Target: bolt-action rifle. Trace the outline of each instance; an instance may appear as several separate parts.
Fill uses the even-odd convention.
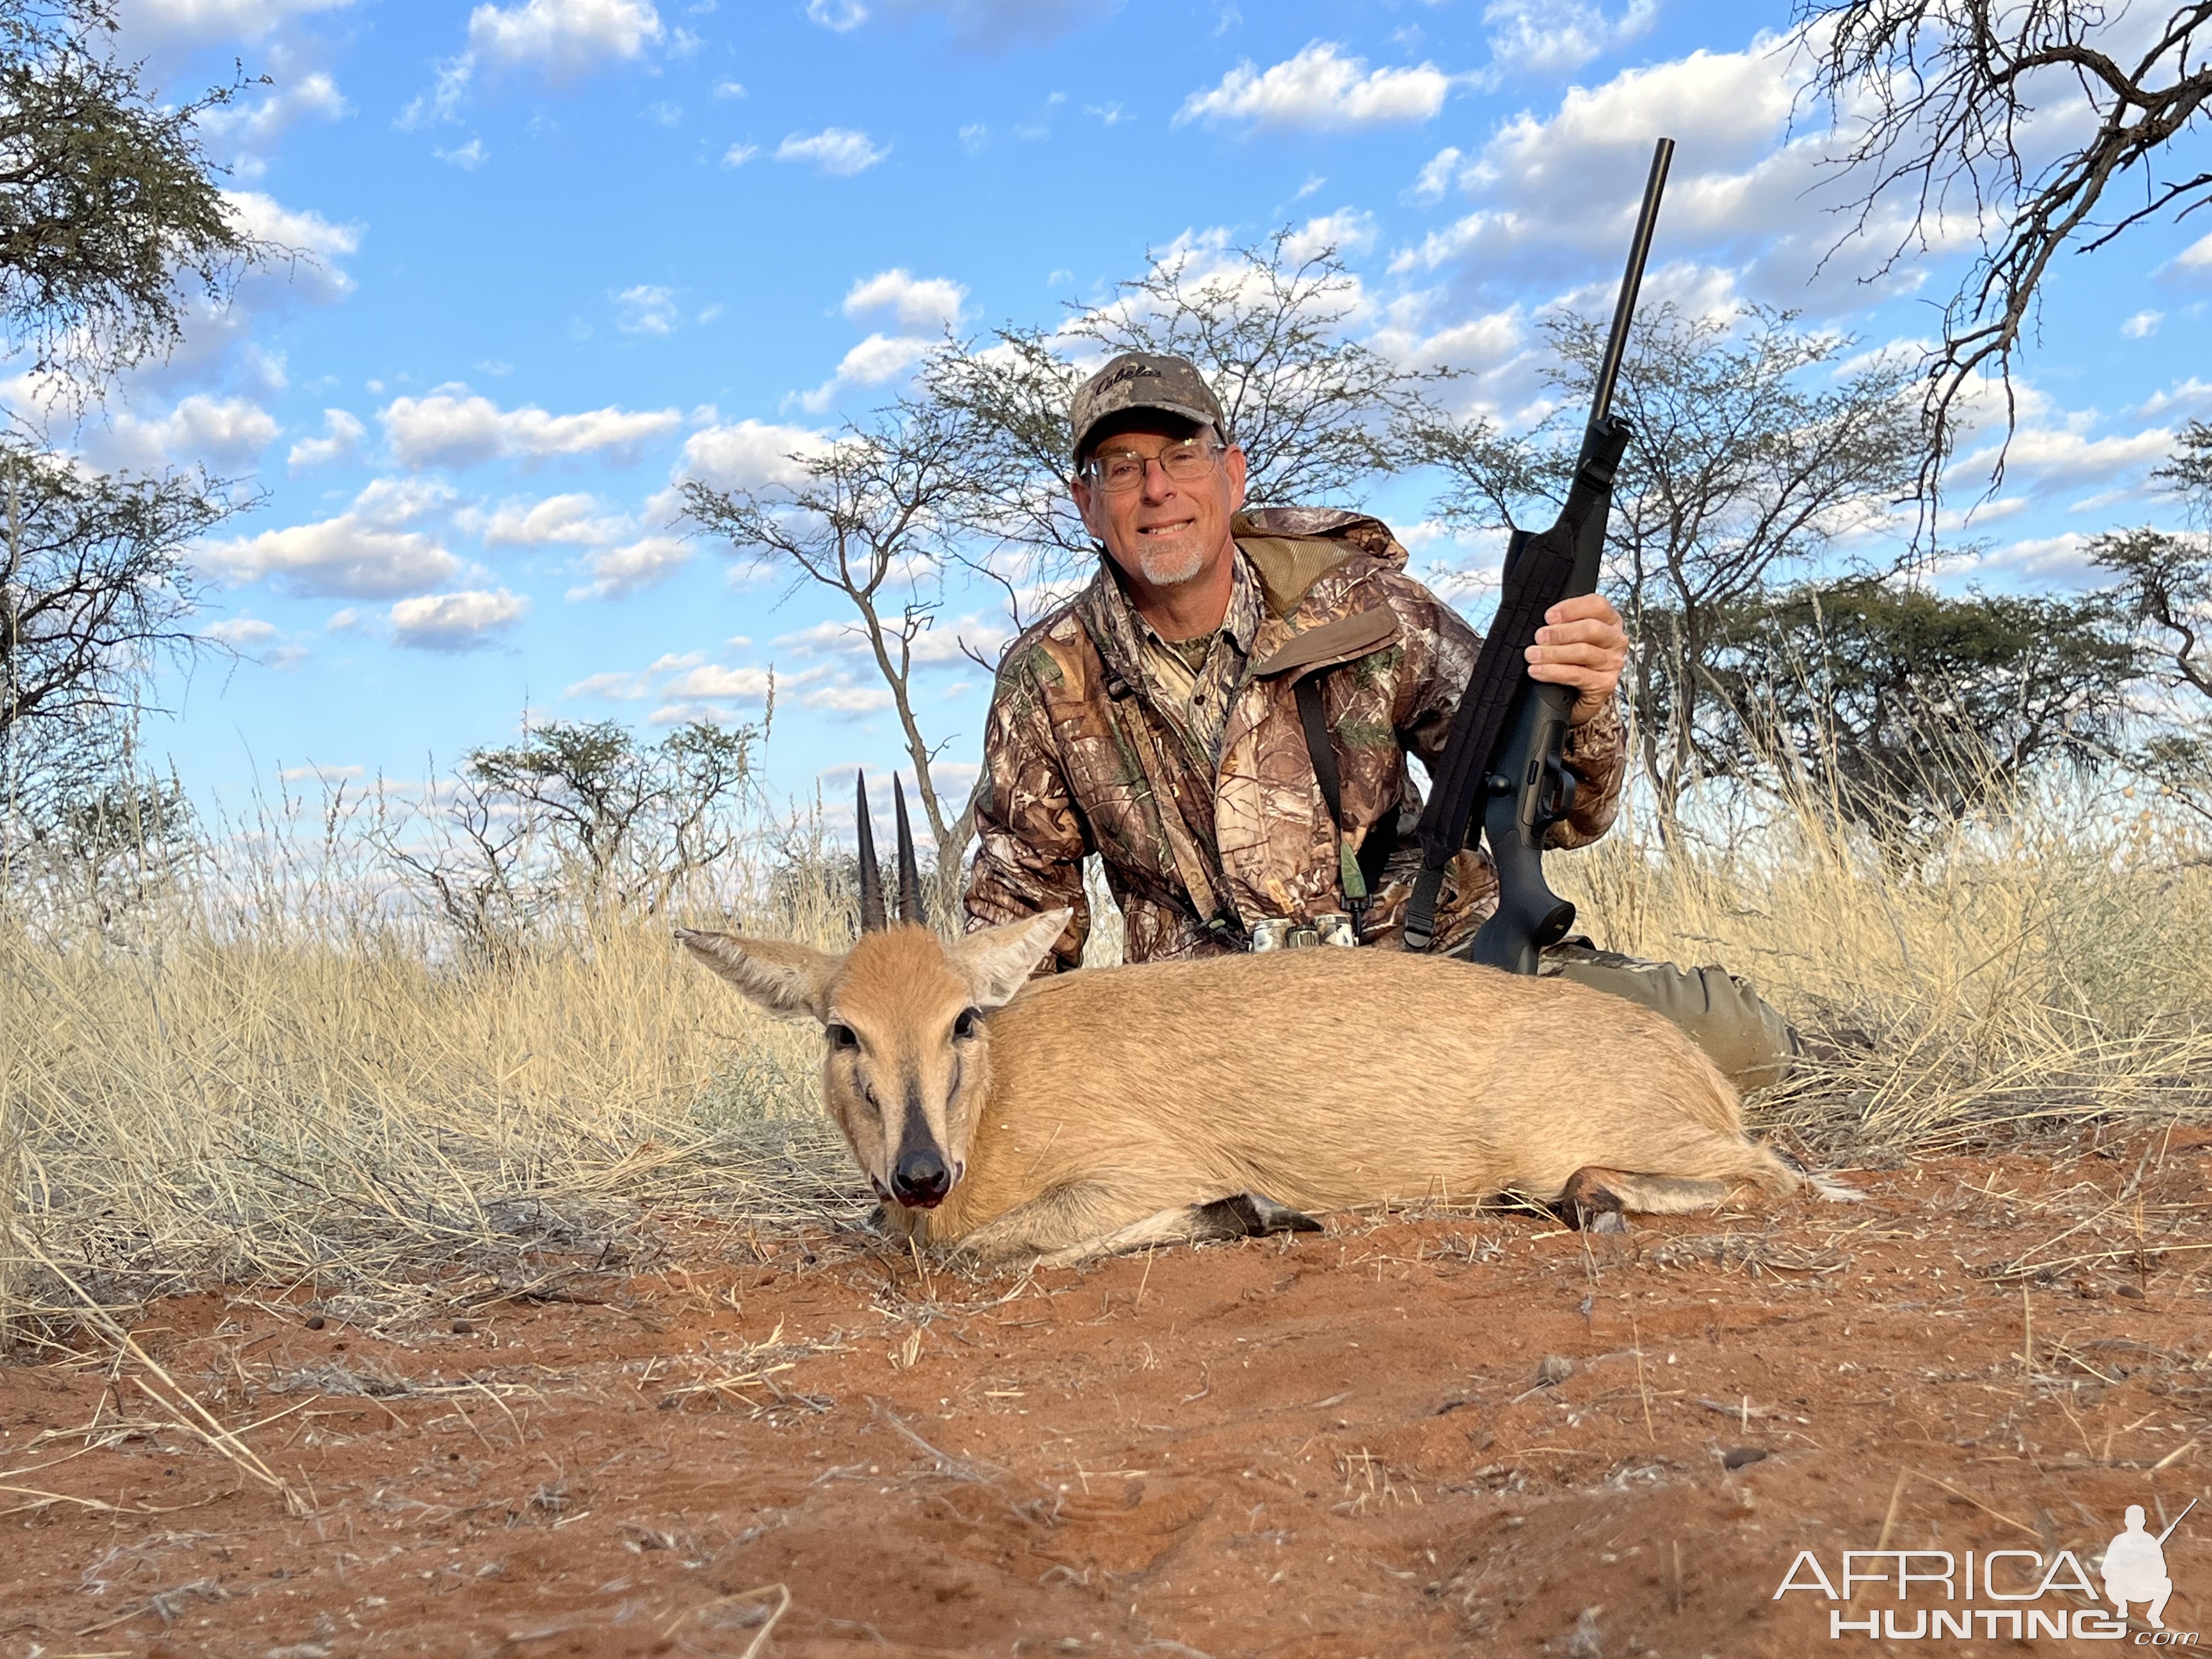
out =
[[[1499,905],[1473,941],[1472,960],[1523,975],[1535,973],[1539,951],[1565,937],[1576,915],[1574,905],[1552,893],[1542,877],[1541,852],[1547,830],[1571,811],[1576,781],[1562,763],[1562,748],[1577,695],[1572,687],[1534,681],[1527,675],[1527,651],[1549,609],[1563,599],[1595,592],[1615,472],[1631,435],[1630,425],[1609,411],[1674,143],[1663,137],[1657,143],[1577,462],[1565,503],[1553,526],[1540,532],[1514,530],[1508,542],[1499,607],[1458,708],[1419,828],[1424,860],[1405,912],[1405,948],[1425,951],[1433,939],[1435,908],[1444,871],[1458,851],[1486,835],[1499,883]]]

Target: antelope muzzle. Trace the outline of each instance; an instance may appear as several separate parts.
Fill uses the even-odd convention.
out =
[[[902,1205],[910,1208],[933,1208],[942,1202],[952,1186],[953,1176],[940,1151],[933,1143],[902,1148],[893,1170],[892,1194]]]

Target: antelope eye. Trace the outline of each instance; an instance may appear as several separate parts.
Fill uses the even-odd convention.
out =
[[[953,1028],[953,1036],[957,1039],[967,1039],[975,1036],[980,1016],[977,1010],[969,1008],[962,1011],[956,1019]]]
[[[841,1024],[830,1024],[824,1030],[833,1050],[842,1051],[857,1049],[859,1043],[856,1035],[849,1026]]]

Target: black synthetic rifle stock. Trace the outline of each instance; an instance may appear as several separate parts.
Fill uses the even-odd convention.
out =
[[[1473,844],[1478,825],[1487,840],[1498,878],[1499,905],[1473,941],[1472,960],[1517,973],[1534,974],[1540,950],[1564,937],[1575,919],[1574,906],[1553,893],[1543,878],[1540,851],[1547,831],[1571,811],[1575,783],[1560,757],[1577,694],[1571,687],[1531,680],[1525,653],[1552,605],[1597,589],[1614,473],[1631,435],[1627,422],[1611,415],[1610,407],[1674,145],[1664,137],[1657,141],[1604,356],[1599,366],[1589,420],[1565,501],[1553,526],[1541,532],[1512,532],[1506,552],[1500,603],[1438,763],[1419,830],[1424,860],[1406,912],[1404,942],[1407,950],[1428,950],[1433,938],[1435,906],[1444,871],[1459,849]]]

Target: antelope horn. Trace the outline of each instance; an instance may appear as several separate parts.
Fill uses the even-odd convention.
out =
[[[858,839],[860,932],[883,931],[887,924],[884,900],[873,840],[863,771],[856,775],[856,821]]]
[[[895,773],[894,782],[896,828],[900,919],[904,921],[927,927],[927,919],[922,896],[915,849],[901,782]]]

